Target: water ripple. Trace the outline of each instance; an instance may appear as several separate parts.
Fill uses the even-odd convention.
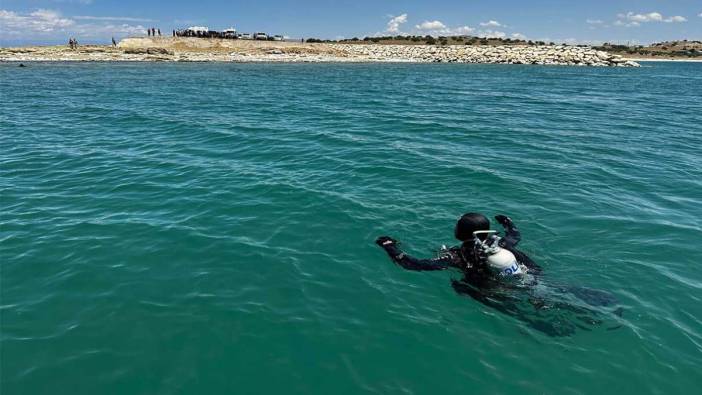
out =
[[[457,393],[469,388],[481,393],[618,393],[689,393],[698,387],[702,354],[700,241],[702,206],[700,66],[696,64],[658,64],[635,70],[452,65],[39,64],[22,69],[0,63],[0,89],[5,103],[0,111],[0,228],[2,389],[9,393],[49,393],[56,388],[70,388],[73,393],[238,392],[263,393]],[[412,253],[431,256],[440,244],[451,244],[454,218],[468,210],[510,214],[522,229],[524,250],[545,267],[548,281],[607,290],[615,294],[626,312],[613,319],[619,330],[581,330],[571,337],[551,339],[514,318],[455,294],[449,283],[458,273],[410,273],[393,266],[371,241],[381,233],[391,233]]]

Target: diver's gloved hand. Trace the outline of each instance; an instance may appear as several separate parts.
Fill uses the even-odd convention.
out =
[[[512,224],[512,222],[510,218],[504,215],[498,215],[494,217],[496,221],[504,227],[506,227]]]
[[[397,245],[397,241],[394,239],[388,236],[379,236],[375,241],[375,243],[379,246],[384,248]]]

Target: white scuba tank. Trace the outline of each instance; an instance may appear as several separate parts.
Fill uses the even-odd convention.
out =
[[[473,233],[476,241],[476,247],[482,250],[486,257],[487,264],[491,271],[500,276],[510,276],[523,274],[527,271],[517,260],[512,252],[499,246],[499,237],[494,235],[495,231],[477,231]],[[485,241],[481,241],[477,235],[482,233],[491,235],[487,237]]]
[[[487,262],[490,269],[499,275],[506,276],[517,275],[523,273],[521,266],[514,255],[509,251],[503,248],[498,247],[499,250],[487,256]]]

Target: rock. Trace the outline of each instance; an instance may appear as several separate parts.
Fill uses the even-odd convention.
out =
[[[128,48],[124,49],[124,54],[143,55],[147,54],[152,55],[173,55],[173,52],[169,51],[165,48],[151,47],[146,48]]]
[[[127,48],[129,49],[125,49],[124,52],[126,54],[147,54],[147,49],[141,48]]]
[[[146,53],[152,55],[172,55],[173,53],[164,48],[150,47],[146,49]]]

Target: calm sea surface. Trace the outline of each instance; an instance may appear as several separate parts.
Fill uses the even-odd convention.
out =
[[[4,394],[210,394],[214,393],[407,394],[689,394],[699,390],[702,376],[702,64],[650,63],[639,69],[465,65],[104,64],[28,64],[0,64],[0,315],[1,389]],[[450,283],[460,272],[407,272],[393,265],[372,240],[384,233],[398,238],[410,253],[431,257],[441,244],[452,245],[453,222],[466,210],[510,215],[523,232],[522,249],[545,268],[544,283],[576,285],[611,293],[622,316],[594,307],[602,324],[580,325],[568,336],[551,336],[514,314],[506,314],[455,292]],[[555,307],[537,313],[545,322],[561,319]]]

